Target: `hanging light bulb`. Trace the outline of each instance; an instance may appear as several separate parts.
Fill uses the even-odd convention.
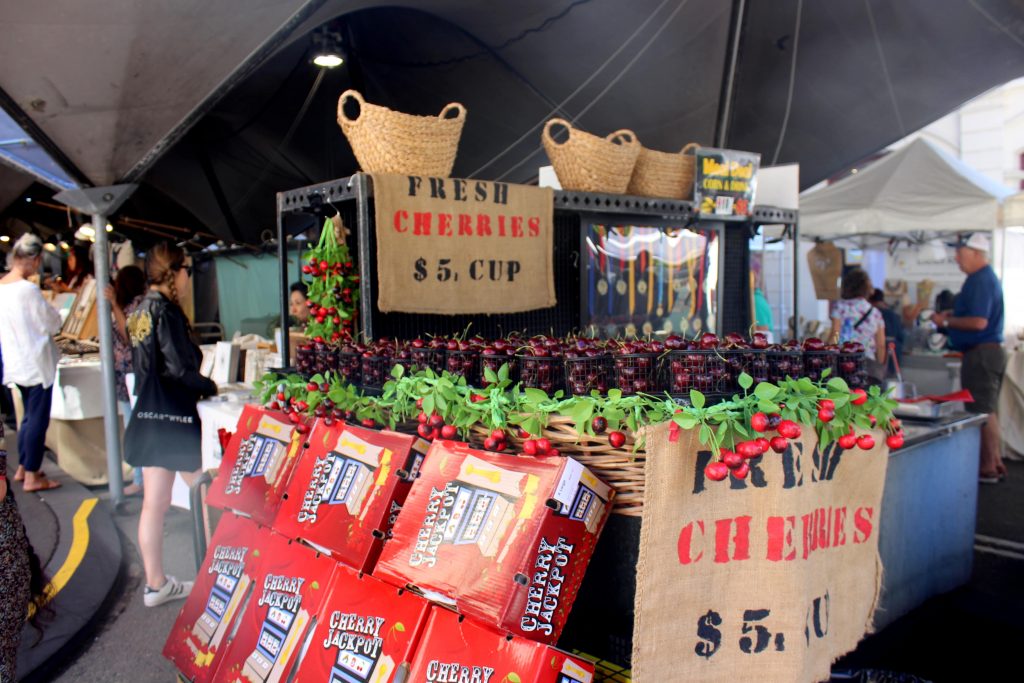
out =
[[[340,33],[331,31],[326,26],[313,33],[314,52],[313,63],[321,68],[335,68],[343,64],[345,55]]]

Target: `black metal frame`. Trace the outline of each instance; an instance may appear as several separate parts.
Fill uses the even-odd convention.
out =
[[[286,266],[287,244],[284,215],[300,213],[320,213],[324,206],[352,200],[356,201],[356,225],[357,253],[360,272],[360,316],[363,336],[369,339],[374,338],[373,302],[373,269],[376,263],[370,248],[370,231],[373,227],[370,206],[372,187],[367,174],[359,173],[351,176],[277,193],[277,224],[278,254],[281,264],[281,330],[288,330],[288,302],[289,286]],[[581,234],[583,221],[602,216],[633,216],[641,224],[694,225],[701,223],[721,223],[721,219],[701,218],[694,203],[690,201],[583,192],[554,191],[554,206],[556,215],[561,212],[576,213],[581,216]],[[798,211],[773,207],[755,206],[750,220],[719,226],[721,238],[731,231],[746,229],[748,236],[753,229],[762,225],[783,224],[793,232],[794,253],[797,257]],[[721,269],[717,286],[719,317],[725,319]],[[798,269],[794,267],[794,316],[797,321],[799,315],[797,299]],[[282,363],[287,364],[289,349],[288,335],[283,333]],[[725,239],[721,239],[719,261],[723,263],[726,256]]]

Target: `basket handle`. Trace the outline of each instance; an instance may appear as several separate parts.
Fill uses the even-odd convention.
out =
[[[620,129],[608,135],[606,138],[609,142],[615,143],[627,147],[639,145],[639,142],[634,132],[628,129]]]
[[[553,145],[558,146],[567,143],[571,137],[572,131],[573,130],[571,124],[567,121],[561,118],[551,118],[545,125],[542,133],[542,137],[547,140]],[[551,134],[551,129],[556,125],[561,125],[567,130],[567,139],[563,142],[558,142]]]
[[[351,124],[358,122],[366,104],[365,100],[357,90],[349,89],[342,93],[338,100],[337,113],[339,122],[343,122]],[[360,107],[359,114],[356,118],[349,118],[344,111],[344,105],[350,97],[358,102]]]
[[[453,102],[444,107],[438,116],[439,119],[452,120],[458,121],[464,118],[466,114],[466,109],[461,103]],[[454,117],[449,117],[449,114],[454,111],[458,114]]]
[[[690,142],[681,149],[680,154],[686,154],[689,152],[694,152],[698,149],[700,145],[695,142]]]

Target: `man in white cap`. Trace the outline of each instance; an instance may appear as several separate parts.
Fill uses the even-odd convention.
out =
[[[972,392],[974,402],[964,404],[970,412],[987,415],[988,419],[982,429],[979,481],[983,483],[996,483],[1007,474],[1001,456],[1001,439],[996,410],[1001,383],[1007,360],[1003,346],[1004,305],[1001,284],[988,261],[991,245],[987,234],[976,232],[952,246],[956,246],[956,260],[960,268],[967,276],[952,313],[935,313],[931,320],[948,335],[952,347],[963,352],[961,375],[962,386]]]

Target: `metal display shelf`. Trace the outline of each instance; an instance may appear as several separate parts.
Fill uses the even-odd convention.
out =
[[[638,196],[555,190],[554,195],[555,210],[658,216],[671,219],[698,220],[696,206],[693,201],[642,197]],[[320,208],[326,203],[356,199],[358,194],[357,179],[364,174],[357,174],[352,176],[294,189],[278,194],[278,212],[294,212]],[[796,210],[756,205],[750,222],[756,225],[771,224],[795,224],[799,215]],[[372,183],[366,183],[366,197],[372,197]]]
[[[782,224],[792,233],[796,250],[798,211],[757,205],[748,220],[726,220],[700,217],[693,201],[556,190],[554,194],[556,267],[576,269],[573,286],[569,287],[556,276],[559,304],[547,313],[494,316],[450,316],[450,329],[462,329],[468,320],[487,320],[493,327],[495,318],[507,321],[506,329],[533,329],[544,331],[577,328],[579,318],[579,253],[564,253],[573,249],[570,238],[558,239],[575,226],[578,240],[583,230],[583,217],[590,219],[599,216],[614,218],[633,216],[639,224],[706,226],[720,233],[720,273],[718,311],[720,331],[747,331],[752,313],[749,302],[749,285],[746,278],[737,278],[736,273],[749,271],[748,238],[759,225]],[[381,332],[393,334],[415,328],[411,322],[397,323],[398,316],[417,318],[419,323],[444,316],[412,316],[408,314],[381,314],[375,307],[375,265],[372,199],[373,191],[370,175],[358,174],[277,193],[278,256],[281,262],[281,325],[287,329],[289,284],[285,267],[288,217],[303,214],[324,217],[339,212],[348,226],[354,228],[360,276],[360,323],[364,338],[374,338]],[[794,278],[794,317],[799,318],[796,300],[797,283]],[[288,358],[287,338],[281,358]],[[390,324],[379,325],[383,319]]]

